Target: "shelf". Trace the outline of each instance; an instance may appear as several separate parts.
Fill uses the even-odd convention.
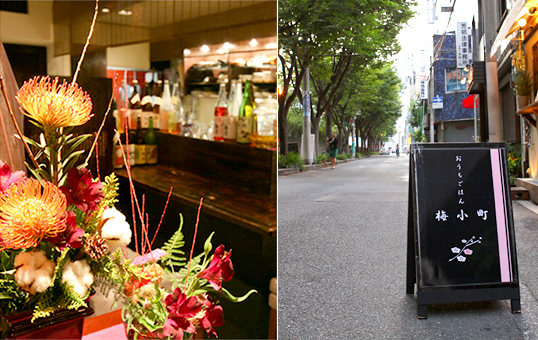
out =
[[[530,116],[530,114],[538,114],[538,102],[534,102],[516,111],[516,114],[522,115],[523,119],[524,118],[535,127],[537,127],[536,121],[537,120]]]

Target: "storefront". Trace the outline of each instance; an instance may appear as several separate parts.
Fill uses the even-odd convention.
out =
[[[214,231],[213,244],[233,248],[233,261],[236,274],[230,288],[243,294],[251,288],[259,292],[240,304],[224,304],[226,323],[219,332],[219,338],[267,338],[270,309],[268,304],[270,280],[276,276],[276,94],[277,1],[101,1],[93,36],[76,82],[92,97],[94,118],[76,133],[93,133],[98,130],[112,94],[115,98],[115,113],[108,116],[97,147],[98,158],[90,161],[91,172],[104,175],[114,171],[119,178],[120,187],[118,209],[123,209],[132,226],[130,180],[132,179],[139,200],[146,202],[145,213],[149,214],[148,232],[152,234],[157,231],[163,209],[167,204],[167,211],[153,247],[160,247],[176,231],[182,217],[187,253],[193,238],[200,198],[204,198],[194,254],[203,251],[205,239]],[[95,6],[94,1],[27,1],[26,13],[1,12],[0,39],[6,48],[18,86],[27,79],[36,75],[72,77],[88,34]],[[228,107],[236,106],[235,115],[227,114],[220,124],[237,124],[241,111],[229,95],[239,87],[243,97],[252,102],[247,137],[239,144],[235,134],[217,136],[219,116],[214,112],[222,82],[225,86],[224,101]],[[133,164],[130,173],[121,163],[114,167],[115,148],[124,143],[122,139],[130,139],[136,145],[157,145],[158,164]],[[136,123],[145,111],[155,128],[155,142],[148,142],[149,126]],[[140,103],[145,95],[152,97],[150,110],[135,105],[135,78]],[[25,124],[25,135],[37,134],[30,124]],[[129,245],[132,250],[141,246],[141,240],[134,241]],[[124,133],[121,140],[115,139],[114,129]],[[0,148],[0,159],[8,159],[5,151]],[[157,104],[175,99],[174,105]],[[92,145],[84,143],[80,147],[87,149]]]

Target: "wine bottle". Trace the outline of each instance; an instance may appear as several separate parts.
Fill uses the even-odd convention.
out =
[[[248,79],[245,84],[245,90],[243,93],[243,99],[239,110],[239,114],[237,126],[237,142],[241,144],[250,144],[250,135],[252,131],[252,119],[253,101],[251,97],[251,84]]]
[[[219,92],[214,111],[214,141],[224,141],[224,125],[225,117],[228,116],[227,106],[226,99],[226,83],[221,83],[219,88]]]
[[[132,141],[136,143],[135,147],[135,154],[136,164],[138,165],[142,165],[146,164],[147,152],[144,135],[144,131],[143,131],[141,122],[141,118],[139,117],[137,121],[136,140],[136,141]]]
[[[158,148],[156,135],[154,130],[153,121],[153,117],[150,117],[149,126],[145,136],[146,152],[146,164],[157,164],[158,160]]]

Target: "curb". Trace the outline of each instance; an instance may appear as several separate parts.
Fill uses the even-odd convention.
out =
[[[278,169],[278,176],[285,176],[290,175],[297,174],[302,172],[297,168],[285,168],[281,169]],[[322,166],[319,164],[315,164],[311,165],[305,165],[305,171],[302,171],[304,172],[322,169]],[[354,161],[359,160],[363,158],[367,158],[372,156],[370,155],[366,155],[359,158],[348,159],[344,160],[337,160],[337,164],[340,164]]]

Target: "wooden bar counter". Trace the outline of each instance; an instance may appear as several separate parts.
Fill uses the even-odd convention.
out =
[[[182,229],[185,237],[184,251],[188,254],[191,248],[200,198],[204,197],[194,254],[202,253],[205,239],[214,232],[212,240],[213,248],[223,243],[227,250],[232,249],[232,261],[236,272],[233,280],[223,285],[237,296],[245,294],[250,288],[259,291],[242,303],[235,304],[222,299],[226,322],[219,333],[220,338],[266,338],[269,327],[269,285],[271,278],[276,277],[276,204],[276,152],[242,145],[193,139],[173,135],[158,133],[159,145],[159,165],[134,166],[131,170],[132,179],[140,203],[145,199],[145,211],[149,216],[149,234],[151,240],[156,231],[171,187],[172,194],[153,248],[160,247],[179,227],[181,214],[184,220]],[[115,171],[120,180],[119,201],[116,206],[126,215],[132,224],[132,213],[128,175],[125,169]],[[136,251],[134,235],[130,247]],[[140,236],[140,224],[137,220],[137,231]]]

